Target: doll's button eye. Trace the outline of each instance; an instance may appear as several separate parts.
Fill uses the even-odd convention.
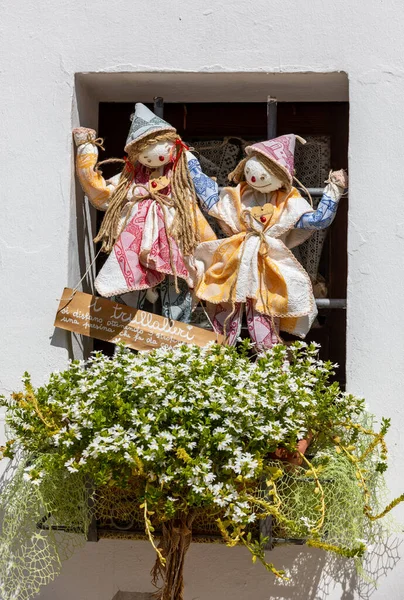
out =
[[[151,184],[153,188],[156,188],[157,187],[157,183],[154,181],[152,181]]]
[[[159,159],[162,163],[165,159],[166,158],[162,155],[161,156],[160,154]]]
[[[266,218],[265,216],[261,216],[260,219],[261,222],[264,223],[265,223],[267,219]]]
[[[253,176],[252,175],[251,180],[253,183],[256,182],[256,178],[257,177]]]

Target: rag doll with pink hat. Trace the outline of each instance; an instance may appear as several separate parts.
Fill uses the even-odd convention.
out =
[[[201,277],[196,292],[197,298],[207,301],[215,330],[225,335],[229,344],[234,344],[240,333],[243,312],[245,308],[249,333],[259,350],[267,349],[280,340],[279,331],[286,331],[303,338],[309,330],[317,313],[311,279],[290,250],[305,241],[315,230],[327,228],[334,219],[340,198],[347,186],[346,174],[343,170],[331,172],[318,207],[315,211],[293,185],[294,167],[294,154],[296,139],[304,143],[303,139],[292,133],[264,142],[260,142],[246,148],[246,156],[228,178],[237,183],[237,187],[226,187],[205,207],[211,216],[216,218],[227,237],[202,243],[197,246],[195,256]]]

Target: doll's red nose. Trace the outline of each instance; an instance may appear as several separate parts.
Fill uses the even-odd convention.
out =
[[[161,155],[160,157],[159,155],[159,159],[162,163],[165,159],[165,157]]]
[[[257,177],[253,176],[252,175],[251,180],[254,184],[256,182],[256,178]]]

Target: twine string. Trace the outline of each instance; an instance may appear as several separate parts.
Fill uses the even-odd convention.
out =
[[[87,276],[90,271],[95,263],[101,252],[101,248],[94,257],[86,270],[84,274],[78,282],[73,288],[70,297],[66,300],[66,304],[58,310],[61,310],[67,306],[71,301],[77,292],[80,285]]]
[[[101,150],[105,151],[105,149],[103,145],[104,143],[104,139],[100,137],[99,137],[95,139],[91,138],[91,136],[89,132],[86,139],[82,141],[77,144],[78,147],[83,145],[90,144],[98,146]]]
[[[95,165],[94,169],[98,174],[102,174],[102,172],[100,168],[99,168],[101,165],[115,163],[127,164],[127,161],[126,156],[124,159],[114,158],[106,159],[102,161],[100,161]]]
[[[297,182],[306,193],[308,197],[312,208],[314,208],[313,201],[312,197],[309,191],[299,179],[294,175],[293,174],[293,179]]]
[[[333,187],[335,187],[338,189],[338,193],[340,193],[340,188],[343,186],[339,186],[336,182],[331,179],[331,176],[333,172],[331,169],[329,172],[328,178],[327,178],[324,183],[329,184]],[[348,190],[346,189],[347,190],[343,189],[345,190],[341,193],[341,197],[347,197],[348,195]]]
[[[203,302],[199,299],[197,305],[198,307],[199,303],[201,307],[203,312],[207,319],[212,329],[216,336],[216,343],[218,343],[218,338],[219,334],[214,325],[205,307]]]

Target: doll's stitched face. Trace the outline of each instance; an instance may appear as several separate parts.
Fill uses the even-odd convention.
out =
[[[244,170],[247,183],[252,187],[263,193],[268,193],[279,189],[283,186],[283,182],[264,166],[256,156],[254,156],[247,160]]]
[[[148,146],[142,151],[138,157],[139,162],[145,166],[151,168],[155,168],[166,165],[170,162],[175,144],[171,141],[159,141]]]

